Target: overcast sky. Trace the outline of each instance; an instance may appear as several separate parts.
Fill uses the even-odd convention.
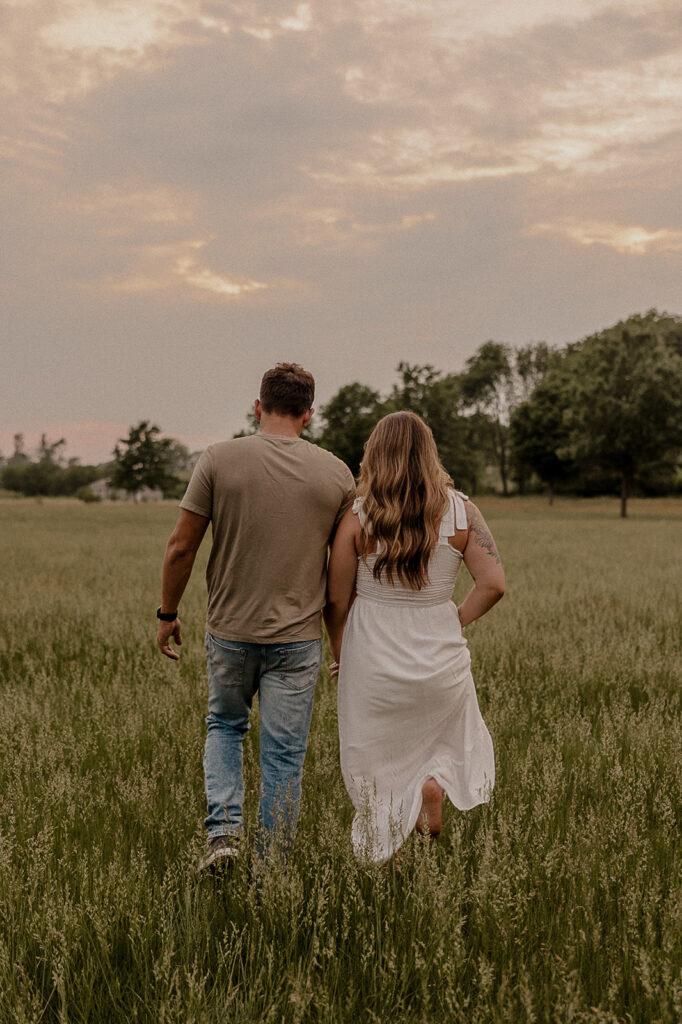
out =
[[[318,406],[352,379],[388,390],[400,359],[456,371],[483,340],[565,343],[650,307],[682,314],[682,14],[679,3],[587,0],[244,0],[4,0],[0,21],[2,191],[0,450],[7,456],[17,430],[34,446],[41,431],[68,440],[67,454],[97,461],[107,458],[117,437],[143,417],[197,449],[240,428],[265,369],[282,359],[300,361],[318,379]]]

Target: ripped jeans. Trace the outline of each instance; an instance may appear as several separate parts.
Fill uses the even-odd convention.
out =
[[[250,725],[250,715],[254,694],[259,693],[260,723],[260,759],[261,777],[258,819],[265,838],[278,834],[286,842],[293,836],[299,812],[302,771],[311,719],[315,686],[321,663],[322,643],[320,639],[280,644],[261,644],[222,640],[207,632],[206,641],[209,693],[206,742],[203,763],[208,813],[205,822],[209,840],[222,835],[239,835],[243,825],[244,782],[242,744]]]

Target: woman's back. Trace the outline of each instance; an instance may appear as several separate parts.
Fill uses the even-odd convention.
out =
[[[466,530],[467,522],[464,501],[467,497],[450,489],[448,508],[440,523],[438,540],[428,565],[428,581],[421,589],[416,590],[396,579],[391,583],[382,575],[378,580],[372,572],[379,552],[358,557],[356,582],[357,596],[375,601],[421,605],[434,605],[450,601],[456,578],[462,559],[462,553],[448,542],[457,530]],[[354,501],[353,512],[358,515],[361,525],[366,532],[368,527],[363,509],[363,500],[361,496]]]

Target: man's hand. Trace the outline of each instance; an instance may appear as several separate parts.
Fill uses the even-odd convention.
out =
[[[168,542],[163,565],[161,599],[161,609],[166,608],[171,615],[177,610],[190,577],[195,558],[210,519],[181,508],[177,524]],[[179,655],[170,645],[171,637],[179,647],[181,643],[181,624],[177,616],[173,622],[159,621],[157,640],[161,653],[172,660],[179,660]]]
[[[157,640],[161,653],[172,660],[179,660],[180,655],[169,645],[171,636],[178,646],[182,646],[181,629],[181,623],[178,617],[172,622],[159,621]]]

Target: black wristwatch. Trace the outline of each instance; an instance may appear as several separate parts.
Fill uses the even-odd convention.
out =
[[[173,622],[177,618],[178,612],[176,611],[172,613],[163,613],[161,610],[161,606],[158,607],[156,614],[158,619],[167,622]]]

